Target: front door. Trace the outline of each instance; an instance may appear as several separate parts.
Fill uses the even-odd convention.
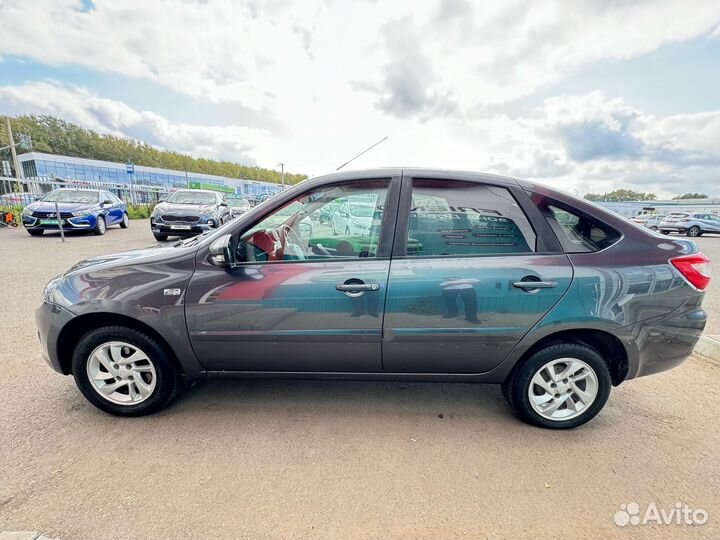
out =
[[[483,373],[495,368],[527,332],[557,303],[569,286],[572,278],[572,268],[566,254],[548,251],[508,187],[474,182],[416,178],[412,180],[412,195],[404,223],[398,223],[396,246],[390,272],[384,327],[383,364],[385,371],[403,373]]]
[[[197,268],[186,294],[186,317],[193,347],[201,362],[209,370],[315,372],[381,371],[381,332],[390,261],[389,256],[399,190],[399,179],[368,179],[340,183],[307,192],[235,233],[232,243],[236,261],[233,269],[222,269],[209,264],[203,251],[198,254]],[[371,212],[371,218],[346,231],[333,231],[331,214],[339,209],[338,199],[356,201]]]

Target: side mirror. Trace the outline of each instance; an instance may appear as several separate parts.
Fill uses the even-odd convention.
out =
[[[223,201],[218,205],[222,207],[227,207],[229,206],[227,202]]]
[[[103,201],[101,205],[103,206],[106,205],[111,205],[114,203],[110,200],[107,199]]]
[[[169,197],[166,195],[160,195],[158,198],[158,202],[164,202]]]
[[[233,260],[231,250],[231,234],[226,234],[215,240],[210,246],[208,259],[209,263],[215,266],[223,268],[227,268],[231,267]]]

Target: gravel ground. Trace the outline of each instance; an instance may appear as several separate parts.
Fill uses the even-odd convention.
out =
[[[102,414],[84,401],[70,378],[57,375],[42,361],[32,318],[44,282],[83,257],[153,244],[146,222],[133,222],[129,230],[110,229],[105,237],[72,237],[63,246],[57,237],[30,238],[23,230],[0,230],[0,256],[5,268],[1,295],[6,315],[0,325],[0,530],[38,530],[53,538],[431,538],[719,538],[720,520],[720,422],[718,418],[720,365],[696,356],[675,371],[631,382],[614,390],[604,412],[589,425],[570,432],[554,432],[530,427],[514,419],[495,386],[466,385],[284,381],[217,381],[195,386],[164,412],[149,418],[121,419]],[[704,526],[660,525],[616,526],[612,519],[622,504],[638,502],[643,510],[651,502],[668,511],[678,501],[706,510],[711,518]],[[700,238],[701,249],[720,261],[720,238]],[[706,306],[718,314],[716,280]],[[720,333],[715,317],[712,331]]]

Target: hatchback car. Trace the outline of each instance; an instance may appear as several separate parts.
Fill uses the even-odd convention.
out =
[[[173,245],[87,259],[47,284],[36,318],[44,354],[55,371],[72,375],[84,396],[101,410],[131,417],[157,411],[168,405],[187,381],[224,376],[500,383],[506,400],[521,419],[547,428],[572,428],[587,422],[603,408],[613,385],[673,368],[689,356],[707,321],[701,302],[709,280],[709,261],[691,240],[663,238],[593,204],[540,185],[493,175],[418,169],[383,169],[337,173],[303,182],[209,234]],[[368,231],[339,240],[315,224],[324,206],[348,199],[362,200],[375,210]]]
[[[243,198],[232,198],[227,201],[229,205],[231,213],[231,217],[236,217],[250,210],[252,207],[250,203],[247,199]]]
[[[150,224],[152,232],[157,241],[167,241],[169,236],[178,236],[182,237],[193,236],[203,233],[220,226],[232,218],[231,210],[221,193],[209,190],[183,189],[174,192],[166,199],[155,206],[151,215]]]
[[[663,234],[674,232],[692,237],[696,237],[701,236],[706,233],[720,233],[720,216],[714,214],[704,213],[683,213],[681,214],[671,214],[668,218],[660,223],[659,228]]]
[[[61,188],[50,192],[39,200],[28,205],[24,209],[22,215],[23,224],[29,234],[33,236],[41,235],[46,231],[58,231],[61,224],[65,231],[91,231],[97,235],[104,235],[107,227],[116,224],[123,228],[129,228],[129,219],[126,204],[111,192],[103,190],[66,188]]]

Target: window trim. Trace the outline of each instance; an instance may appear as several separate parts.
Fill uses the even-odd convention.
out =
[[[470,177],[458,177],[454,175],[404,175],[402,178],[399,207],[395,229],[395,237],[391,258],[413,260],[462,258],[513,257],[520,256],[525,257],[539,255],[551,255],[563,253],[562,246],[538,208],[532,203],[527,194],[522,188],[503,182],[495,182],[485,179],[477,179]],[[453,182],[472,183],[482,186],[502,188],[507,190],[514,199],[525,216],[536,237],[535,250],[530,252],[511,253],[467,254],[437,255],[407,255],[407,240],[409,229],[409,221],[412,202],[413,182],[415,180],[437,180]]]

